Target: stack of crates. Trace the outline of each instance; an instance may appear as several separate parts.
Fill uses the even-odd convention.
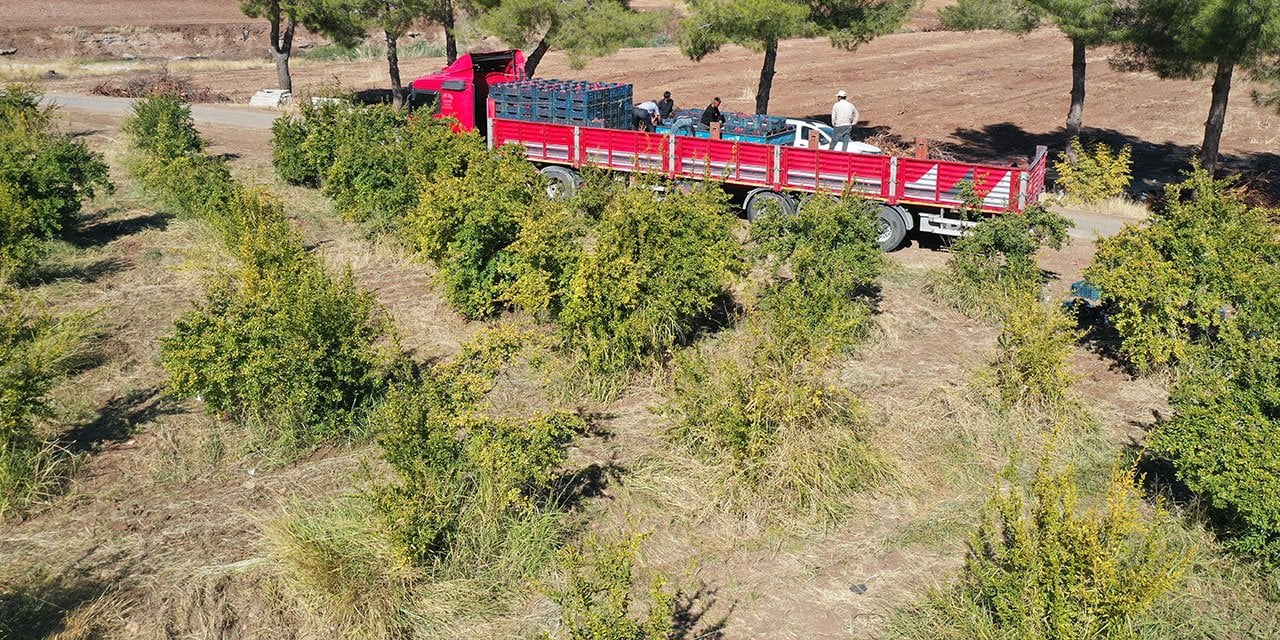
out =
[[[602,82],[572,81],[549,79],[527,79],[490,86],[489,96],[495,101],[495,114],[502,118],[602,128],[631,129],[633,122],[633,87],[629,84]]]
[[[783,133],[790,127],[786,122],[785,118],[767,115],[736,113],[725,113],[724,131],[730,133],[741,135],[765,138]]]
[[[735,138],[767,138],[790,131],[792,126],[788,125],[785,118],[775,116],[728,112],[722,112],[725,121],[721,128],[722,134]],[[700,122],[703,109],[682,109],[673,113],[665,124],[670,125],[682,117],[690,117],[695,123]]]

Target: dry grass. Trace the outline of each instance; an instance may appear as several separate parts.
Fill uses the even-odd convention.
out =
[[[1133,220],[1144,220],[1150,216],[1151,212],[1150,208],[1146,203],[1133,200],[1126,196],[1117,196],[1092,204],[1063,203],[1060,198],[1054,197],[1047,198],[1044,203],[1051,208],[1113,216]]]
[[[133,606],[132,601],[121,594],[108,592],[69,612],[63,620],[61,630],[50,636],[47,640],[95,640],[113,636],[124,630],[127,617]]]

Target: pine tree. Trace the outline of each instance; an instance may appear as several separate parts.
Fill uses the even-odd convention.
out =
[[[697,62],[731,42],[765,54],[756,95],[756,113],[766,114],[776,65],[779,41],[797,37],[827,36],[834,47],[850,51],[878,36],[895,31],[907,20],[916,4],[915,0],[815,0],[808,2],[793,0],[690,0],[691,14],[680,23],[680,44],[682,52]]]
[[[589,59],[615,53],[628,38],[645,36],[656,31],[662,14],[654,12],[641,13],[631,10],[624,0],[477,0],[476,6],[480,28],[511,45],[526,48],[533,47],[526,57],[525,73],[532,77],[546,53],[553,48],[565,51],[572,66],[579,67]]]
[[[1127,67],[1151,70],[1163,78],[1201,78],[1212,69],[1214,79],[1211,91],[1211,103],[1200,154],[1200,165],[1212,172],[1217,168],[1220,144],[1233,77],[1238,69],[1261,76],[1267,74],[1266,64],[1280,54],[1280,0],[1134,0],[1127,13],[1122,60]]]
[[[337,4],[327,0],[244,0],[241,4],[241,10],[248,17],[266,19],[270,25],[270,52],[276,66],[279,89],[292,91],[292,81],[289,66],[294,36],[299,26],[324,35],[343,45],[354,45],[363,35],[362,26]]]

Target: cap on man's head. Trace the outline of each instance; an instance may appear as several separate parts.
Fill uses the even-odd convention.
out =
[[[839,90],[836,95],[836,97],[841,98],[843,98],[847,97],[847,93],[843,90]]]
[[[671,92],[669,91],[664,91],[663,96],[665,98],[670,98],[671,96]]]

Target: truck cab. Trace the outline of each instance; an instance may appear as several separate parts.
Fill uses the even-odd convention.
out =
[[[411,82],[408,103],[413,109],[424,110],[439,118],[449,117],[457,120],[459,129],[465,131],[477,130],[484,131],[488,120],[487,101],[490,85],[523,79],[525,58],[521,50],[507,50],[495,52],[464,54],[450,66],[438,72],[418,78]]]

